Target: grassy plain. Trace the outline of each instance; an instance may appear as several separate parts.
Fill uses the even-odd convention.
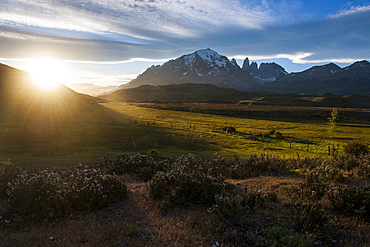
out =
[[[184,143],[184,147],[194,144],[198,146],[191,151],[203,155],[211,155],[215,152],[227,157],[248,155],[252,153],[274,153],[284,157],[328,157],[328,147],[332,151],[334,147],[338,153],[343,152],[343,146],[352,141],[367,142],[370,135],[370,122],[365,120],[359,120],[343,119],[340,110],[333,136],[330,138],[328,122],[326,118],[316,119],[301,118],[285,117],[271,117],[271,113],[264,117],[235,117],[230,109],[230,116],[192,112],[192,103],[184,110],[170,110],[156,109],[154,104],[148,109],[148,105],[111,103],[104,106],[131,118],[143,125],[154,126],[163,130],[167,137],[180,136],[177,140]],[[175,148],[166,145],[162,145],[165,140],[161,139],[156,143],[157,149],[167,155],[182,153],[190,151],[185,148],[181,148],[181,143]],[[284,111],[291,112],[294,117],[294,112],[307,111],[307,108],[284,107]],[[226,134],[223,128],[230,126],[235,127],[238,132]],[[324,115],[331,116],[329,107]],[[261,106],[266,110],[269,106]],[[202,108],[201,104],[195,106]],[[208,105],[204,105],[205,110]],[[235,105],[230,105],[232,109]]]
[[[285,107],[257,106],[242,106],[222,104],[167,104],[165,108],[159,104],[140,104],[113,103],[101,105],[107,113],[103,115],[86,112],[91,116],[85,119],[66,121],[62,123],[44,123],[21,121],[17,119],[0,124],[0,161],[9,159],[13,162],[31,168],[73,164],[90,161],[101,157],[108,153],[145,153],[153,149],[166,156],[193,153],[200,156],[210,158],[215,153],[231,158],[235,156],[246,156],[252,153],[273,153],[285,157],[328,157],[328,146],[340,153],[346,143],[353,141],[367,142],[370,135],[370,123],[367,118],[368,112],[363,110],[351,111],[339,111],[338,120],[334,133],[333,138],[329,138],[327,119],[330,115],[330,108]],[[237,132],[226,134],[223,128],[231,126],[236,128]],[[91,122],[94,114],[101,119]]]

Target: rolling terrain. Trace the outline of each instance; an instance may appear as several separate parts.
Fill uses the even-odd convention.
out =
[[[117,101],[134,102],[138,103],[142,102],[163,103],[228,103],[252,105],[302,106],[315,107],[328,107],[351,108],[370,108],[370,99],[369,95],[336,95],[328,93],[319,95],[309,94],[283,94],[263,92],[249,92],[241,91],[231,88],[223,88],[208,84],[190,84],[178,84],[158,86],[144,85],[138,87],[118,90],[112,93],[100,96],[101,99],[108,101]]]

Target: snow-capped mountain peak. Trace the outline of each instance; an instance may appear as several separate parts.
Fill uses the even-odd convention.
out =
[[[209,65],[214,66],[222,67],[223,68],[227,68],[227,65],[237,66],[237,65],[233,63],[225,56],[219,54],[215,51],[208,48],[206,49],[202,49],[195,52],[191,54],[185,55],[175,60],[179,61],[183,60],[185,65],[186,66],[190,66],[195,62],[197,61],[197,57],[201,58],[201,59]]]
[[[225,56],[221,55],[215,51],[208,48],[196,51],[190,54],[185,55],[169,61],[160,66],[151,67],[146,71],[128,84],[126,87],[133,87],[146,84],[153,85],[163,85],[189,83],[206,83],[215,85],[220,87],[233,88],[240,90],[255,90],[259,89],[260,85],[248,72],[241,69],[235,60],[231,61]]]

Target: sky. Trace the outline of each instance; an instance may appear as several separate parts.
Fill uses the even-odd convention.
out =
[[[152,65],[162,64],[167,61],[200,49],[210,48],[229,58],[236,58],[240,66],[247,56],[250,61],[265,62],[275,62],[281,65],[289,72],[298,72],[313,66],[333,62],[343,67],[360,60],[370,60],[370,0],[291,0],[119,0],[0,0],[0,62],[29,72],[35,61],[43,60],[60,68],[63,74],[54,73],[56,77],[63,78],[63,83],[81,93],[98,93],[128,82]]]

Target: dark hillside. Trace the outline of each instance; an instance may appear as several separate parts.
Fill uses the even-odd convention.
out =
[[[288,106],[326,107],[353,108],[370,108],[370,97],[367,95],[336,95],[328,93],[319,95],[311,94],[282,94],[262,92],[245,92],[230,88],[222,88],[208,84],[188,84],[176,84],[160,86],[143,85],[136,88],[131,88],[118,90],[112,93],[101,96],[101,99],[108,101],[125,102],[148,103],[230,103],[248,105],[265,105]]]
[[[92,97],[77,93],[65,86],[60,85],[55,89],[48,91],[37,88],[32,82],[27,73],[10,67],[5,65],[0,65],[0,111],[1,115],[0,132],[0,141],[1,155],[10,152],[19,152],[24,153],[37,150],[38,153],[43,154],[50,152],[58,152],[75,149],[74,151],[86,148],[86,146],[93,145],[96,140],[104,138],[104,133],[102,123],[107,123],[114,120],[112,112],[96,103]]]
[[[101,98],[110,101],[142,102],[166,102],[201,103],[236,103],[243,99],[256,97],[257,96],[264,95],[264,93],[243,92],[232,88],[222,88],[209,84],[195,84],[187,83],[185,84],[176,84],[160,86],[143,85],[136,88],[132,88],[115,91],[113,93],[101,96]]]

